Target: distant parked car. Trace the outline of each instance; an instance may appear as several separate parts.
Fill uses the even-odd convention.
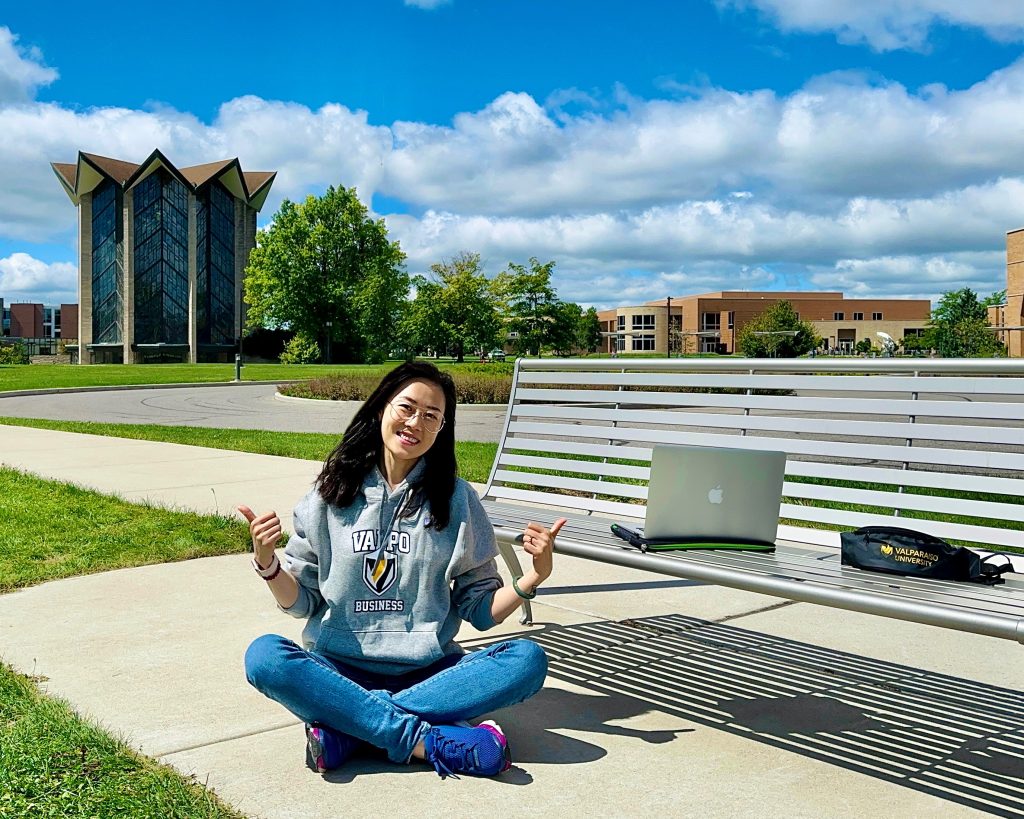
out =
[[[494,349],[488,354],[488,358],[492,361],[502,361],[502,362],[506,360],[506,355],[504,351],[500,349]]]

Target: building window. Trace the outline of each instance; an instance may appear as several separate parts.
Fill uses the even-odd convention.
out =
[[[844,320],[845,316],[843,312],[835,312],[834,315],[834,319],[832,319],[836,321],[840,321]]]
[[[619,336],[614,339],[615,349],[617,352],[621,352],[625,351],[625,339],[623,336]]]
[[[234,215],[235,205],[233,197],[220,183],[215,183],[196,199],[197,267],[197,334],[199,344],[232,345],[235,339],[234,323],[235,301]]]
[[[706,312],[701,314],[701,331],[716,331],[720,330],[720,324],[721,314],[717,312]]]
[[[632,331],[645,330],[655,330],[655,314],[636,314],[632,316]]]
[[[625,315],[617,315],[617,329],[622,332],[625,328]]]
[[[188,343],[188,194],[184,185],[163,169],[151,174],[138,184],[133,195],[133,214],[135,226],[134,274],[135,284],[135,338],[138,343]]]
[[[655,348],[655,339],[654,335],[636,335],[632,337],[632,351],[653,351]]]
[[[122,197],[120,187],[109,180],[104,180],[92,193],[92,308],[93,342],[102,344],[122,342],[121,321],[123,309],[122,293],[123,265],[123,221],[119,218],[122,207]]]
[[[727,320],[728,322],[728,329],[734,329],[735,317],[735,311],[729,311]]]
[[[856,321],[861,321],[865,318],[863,312],[854,312],[853,315],[853,320]]]
[[[872,315],[872,320],[875,321],[880,321],[884,318],[882,312],[873,312]]]

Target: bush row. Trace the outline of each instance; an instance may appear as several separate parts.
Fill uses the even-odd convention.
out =
[[[29,360],[24,345],[20,342],[0,342],[0,365],[13,365],[28,364]]]
[[[292,385],[281,386],[279,390],[282,394],[296,397],[329,400],[366,400],[389,368],[382,368],[379,373],[370,373],[330,376]],[[509,373],[497,371],[489,365],[481,365],[490,368],[486,371],[461,366],[451,372],[456,388],[458,404],[506,404],[510,395],[511,377]]]

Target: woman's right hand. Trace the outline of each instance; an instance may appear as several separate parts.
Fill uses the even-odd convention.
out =
[[[249,507],[240,505],[235,508],[248,522],[256,561],[260,566],[265,568],[269,566],[273,559],[274,551],[282,535],[281,521],[276,512],[272,511],[257,517]]]

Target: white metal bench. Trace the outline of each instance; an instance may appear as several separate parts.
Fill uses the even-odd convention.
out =
[[[504,430],[483,498],[511,573],[522,574],[514,546],[526,521],[568,517],[555,549],[564,554],[792,599],[865,612],[1024,642],[1024,581],[1012,574],[999,586],[905,578],[861,571],[840,565],[838,532],[872,524],[903,526],[993,551],[1024,546],[1024,364],[1011,360],[856,359],[621,359],[518,360]],[[611,521],[633,526],[643,520],[652,444],[659,443],[785,450],[788,462],[776,552],[700,551],[642,554],[610,534]]]

